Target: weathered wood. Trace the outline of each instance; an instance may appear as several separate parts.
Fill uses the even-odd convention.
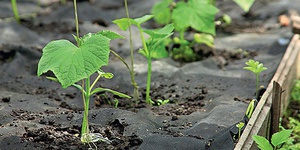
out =
[[[273,86],[272,99],[271,116],[271,131],[270,135],[271,135],[279,131],[279,127],[280,121],[279,122],[281,115],[281,98],[282,88],[277,81],[273,81]]]
[[[252,139],[252,135],[261,135],[268,138],[271,132],[270,130],[271,116],[270,112],[272,103],[272,99],[273,81],[277,81],[281,85],[283,90],[285,90],[281,97],[284,105],[280,108],[281,112],[284,112],[287,106],[289,98],[290,92],[293,86],[293,80],[299,77],[299,73],[300,71],[299,66],[300,60],[299,51],[300,47],[299,42],[299,35],[294,35],[280,63],[271,81],[252,115],[244,131],[235,147],[235,150],[242,150],[257,149],[257,148]],[[282,113],[278,114],[282,115]]]

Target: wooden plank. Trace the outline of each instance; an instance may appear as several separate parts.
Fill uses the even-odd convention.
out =
[[[279,122],[281,115],[281,98],[282,88],[277,81],[273,81],[273,86],[272,99],[271,116],[271,131],[270,135],[272,135],[277,132],[279,131],[279,127],[280,121]]]
[[[282,59],[272,79],[267,88],[265,93],[263,95],[251,117],[244,131],[235,147],[235,150],[247,150],[252,148],[253,149],[254,148],[253,144],[252,135],[256,135],[260,133],[261,136],[266,131],[265,135],[267,135],[268,134],[267,127],[268,126],[264,125],[269,123],[263,123],[269,120],[270,106],[272,103],[271,95],[273,88],[273,81],[278,81],[284,73],[286,76],[286,71],[287,67],[291,67],[288,62],[294,60],[290,60],[291,55],[295,55],[295,50],[298,55],[299,47],[300,46],[296,43],[299,43],[299,35],[294,35]]]

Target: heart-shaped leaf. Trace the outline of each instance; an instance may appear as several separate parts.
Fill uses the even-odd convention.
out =
[[[190,27],[198,31],[207,33],[215,35],[215,22],[214,24],[215,15],[218,11],[218,9],[214,6],[213,6],[209,0],[190,0],[186,3],[187,2],[178,2],[172,14],[172,20],[177,31],[183,31]]]
[[[109,47],[109,43],[110,39],[100,34],[90,34],[84,37],[81,42],[82,44],[78,47],[74,45],[74,44],[67,40],[60,40],[52,41],[46,45],[43,49],[43,53],[42,57],[39,62],[38,67],[37,75],[39,76],[44,73],[50,70],[54,73],[58,80],[61,84],[63,88],[67,87],[82,79],[86,78],[90,76],[99,69],[103,66],[107,65],[110,51]]]

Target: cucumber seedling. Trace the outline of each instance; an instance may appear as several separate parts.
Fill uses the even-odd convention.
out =
[[[259,87],[259,74],[263,71],[268,69],[262,65],[264,64],[257,61],[255,61],[251,59],[245,63],[248,66],[244,67],[243,68],[243,69],[248,70],[254,73],[256,77],[256,95],[257,99],[258,97],[259,91],[258,93]]]
[[[77,14],[76,0],[74,0],[75,18],[76,26],[76,30],[77,36],[74,36],[77,46],[67,40],[58,40],[52,41],[45,46],[42,51],[43,51],[42,56],[38,64],[37,76],[40,76],[44,73],[51,71],[54,73],[55,77],[48,77],[48,79],[61,83],[62,88],[66,88],[70,86],[73,86],[81,90],[83,97],[84,110],[82,126],[81,133],[81,143],[88,143],[98,141],[98,140],[107,141],[107,140],[98,134],[94,134],[89,132],[88,120],[88,116],[90,97],[94,94],[98,92],[110,92],[120,97],[131,98],[124,94],[110,89],[102,88],[93,88],[97,82],[101,77],[109,79],[113,77],[113,73],[107,73],[103,72],[100,68],[108,64],[110,49],[110,40],[123,37],[111,31],[101,31],[97,33],[89,33],[83,36],[84,37],[79,37],[78,19]],[[91,75],[95,73],[98,74],[97,78],[91,83]],[[76,83],[81,80],[81,85]]]
[[[143,30],[141,26],[141,24],[153,18],[153,15],[145,15],[145,16],[138,18],[133,19],[123,18],[112,21],[119,26],[119,28],[125,31],[132,25],[136,25],[138,29],[142,40],[143,49],[140,49],[139,52],[147,58],[147,62],[148,66],[147,75],[146,96],[146,102],[150,105],[154,104],[155,103],[151,100],[150,93],[151,78],[152,68],[152,58],[157,58],[168,57],[168,53],[165,48],[164,43],[163,45],[164,40],[173,34],[172,31],[174,30],[174,26],[171,24],[169,24],[162,28],[157,30]],[[144,34],[144,33],[148,34],[150,36],[146,42],[146,40]],[[129,22],[130,24],[127,23]]]
[[[155,21],[160,24],[166,24],[173,23],[175,27],[175,31],[179,32],[179,37],[173,38],[173,43],[177,44],[180,46],[171,50],[171,56],[175,59],[181,59],[185,61],[195,61],[199,59],[197,54],[193,51],[192,46],[197,43],[206,45],[212,48],[214,43],[215,27],[215,15],[219,10],[213,5],[213,1],[209,0],[190,0],[186,1],[182,0],[176,3],[175,4],[175,0],[162,0],[154,5],[151,12],[154,16]],[[199,32],[194,35],[192,42],[187,41],[185,38],[185,34],[189,27]]]

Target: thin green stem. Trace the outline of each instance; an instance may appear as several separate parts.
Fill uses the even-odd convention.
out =
[[[76,36],[77,38],[76,43],[77,41],[77,46],[80,46],[79,37],[79,25],[78,21],[77,8],[76,0],[74,0],[74,7],[75,17],[76,31]]]
[[[132,38],[132,32],[130,24],[130,17],[128,9],[127,0],[124,0],[124,2],[126,13],[127,18],[129,27],[130,44],[130,55],[131,65],[131,69],[129,69],[129,66],[128,69],[130,71],[131,81],[132,84],[134,88],[133,96],[136,103],[138,102],[139,98],[139,87],[137,83],[136,84],[135,80],[134,76],[135,78],[134,65],[134,52]]]
[[[256,97],[258,100],[258,96],[259,92],[258,94],[259,84],[259,73],[255,74],[256,76]]]
[[[14,15],[15,18],[18,23],[20,23],[20,18],[17,6],[17,4],[16,0],[11,0],[12,7]]]
[[[84,95],[84,112],[82,126],[81,132],[81,136],[82,136],[89,133],[88,120],[89,103],[90,97],[90,78],[86,78],[85,81],[85,91],[86,91]]]
[[[92,84],[90,88],[89,94],[90,92],[91,94],[91,91],[96,83],[97,83],[101,76],[101,74],[99,74]]]
[[[150,90],[151,86],[150,88],[151,82],[151,77],[152,69],[152,65],[151,56],[150,56],[147,58],[148,62],[148,67],[147,78],[146,93],[146,102],[151,105],[152,105],[152,101],[150,95]]]
[[[142,40],[143,46],[144,49],[147,57],[148,67],[147,79],[146,92],[146,103],[149,103],[147,104],[152,105],[152,101],[150,95],[150,90],[151,78],[152,66],[151,62],[152,64],[151,59],[151,53],[150,53],[146,44],[146,41],[144,35],[142,31],[142,29],[140,25],[137,26]]]
[[[183,30],[181,30],[180,33],[180,39],[181,41],[185,40],[184,35],[185,31]]]

